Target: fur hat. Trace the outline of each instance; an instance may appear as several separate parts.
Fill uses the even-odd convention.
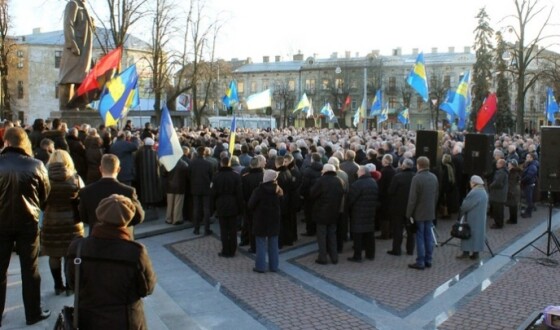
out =
[[[272,181],[276,180],[278,176],[278,172],[273,170],[268,169],[264,171],[263,179],[263,183],[271,182]]]
[[[483,180],[480,176],[474,175],[473,175],[470,180],[470,182],[475,184],[478,185],[484,185],[484,181]]]
[[[96,215],[99,221],[103,223],[118,227],[126,227],[135,215],[136,207],[129,198],[122,195],[112,194],[112,195],[102,200],[99,204],[96,210]]]
[[[153,146],[155,142],[154,141],[152,138],[148,137],[147,136],[144,140],[144,145],[149,146]]]
[[[331,172],[336,172],[336,169],[334,165],[330,164],[324,164],[323,166],[322,173]]]

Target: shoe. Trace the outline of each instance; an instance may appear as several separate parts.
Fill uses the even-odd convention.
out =
[[[379,235],[375,237],[376,239],[383,240],[388,240],[392,238],[389,236]]]
[[[173,222],[168,220],[166,220],[165,223],[168,224],[173,224]]]
[[[411,252],[407,252],[407,255],[411,256],[415,254],[414,253],[413,251]]]
[[[427,263],[426,261],[425,266],[427,268],[431,268],[432,267],[432,263]]]
[[[66,292],[66,296],[70,296],[74,294],[74,290],[70,289],[67,288],[65,294]]]
[[[466,259],[470,257],[468,252],[464,252],[461,254],[456,256],[456,259]]]
[[[493,224],[489,227],[492,229],[501,229],[504,227],[496,224]]]
[[[312,233],[306,233],[308,232],[300,234],[303,236],[310,237],[316,236],[316,234]]]
[[[50,317],[51,313],[49,310],[42,310],[37,319],[27,320],[26,323],[28,325],[32,325],[37,323],[41,321]]]
[[[408,267],[414,269],[420,270],[424,270],[426,268],[423,266],[421,266],[415,263],[411,263],[413,264],[409,264]]]
[[[522,213],[521,216],[523,218],[531,218],[531,215],[529,214]]]
[[[194,229],[193,234],[196,235],[200,235],[200,233],[199,229]]]
[[[208,236],[213,234],[213,231],[211,230],[207,230],[204,232],[204,236]]]
[[[261,273],[265,273],[265,271],[264,270],[260,270],[255,267],[253,269],[254,272]]]
[[[479,258],[479,254],[480,253],[476,252],[472,254],[472,256],[471,254],[469,258],[473,260],[477,260]]]
[[[366,257],[367,260],[374,261],[375,259],[375,257]]]
[[[248,252],[254,254],[256,253],[256,250],[251,248],[250,249],[249,247]]]
[[[401,254],[400,252],[396,252],[392,250],[389,250],[388,249],[387,254],[395,256],[400,256]]]
[[[178,221],[172,224],[176,225],[180,225],[184,223],[184,221]]]
[[[360,259],[352,257],[348,257],[347,260],[352,262],[361,263],[362,261],[362,259]]]
[[[338,260],[331,260],[332,264],[334,265],[338,264]]]
[[[55,287],[55,295],[57,296],[66,291],[66,288],[65,287],[59,288]]]
[[[506,221],[507,224],[517,224],[517,221],[514,222],[510,220]]]
[[[326,261],[322,261],[318,259],[317,260],[316,258],[315,263],[322,265],[326,265],[329,263]]]
[[[247,246],[250,244],[247,242],[242,241],[239,243],[239,247],[242,247]]]
[[[218,255],[219,257],[223,257],[225,258],[228,257],[221,252],[219,252]]]

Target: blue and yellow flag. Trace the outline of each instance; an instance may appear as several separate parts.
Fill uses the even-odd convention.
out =
[[[158,160],[164,166],[167,171],[171,171],[176,165],[183,155],[183,152],[175,129],[172,122],[167,106],[164,104],[161,117],[159,133]]]
[[[236,119],[235,114],[232,119],[232,121],[230,131],[230,136],[228,148],[230,158],[233,154],[235,144],[236,132]]]
[[[440,105],[440,110],[441,109],[449,114],[453,114],[454,116],[458,118],[458,129],[464,129],[466,124],[467,112],[467,107],[470,101],[470,91],[469,87],[470,79],[470,71],[467,71],[463,76],[455,92],[453,93],[448,93],[447,100]]]
[[[139,104],[138,75],[136,69],[136,65],[132,65],[116,77],[107,82],[103,91],[100,97],[99,106],[99,111],[106,126],[113,126],[117,124],[119,119],[124,118],[130,109],[138,106]]]
[[[370,116],[372,116],[372,117],[380,114],[382,110],[382,98],[381,89],[379,89],[376,93],[372,105],[370,109]]]
[[[409,122],[409,112],[408,108],[406,108],[400,112],[398,116],[398,120],[404,125],[407,125]]]
[[[302,110],[303,112],[307,112],[308,107],[309,109],[310,104],[309,100],[305,92],[303,94],[300,100],[293,111],[293,113],[294,113],[299,110]]]
[[[330,121],[331,120],[335,117],[335,115],[329,102],[328,101],[322,109],[321,109],[320,113],[326,117],[328,117]]]
[[[409,85],[421,95],[425,103],[427,102],[429,97],[427,78],[423,53],[419,53],[417,57],[416,62],[413,68],[410,72],[406,80]]]
[[[226,91],[226,95],[223,96],[222,100],[226,107],[231,107],[237,103],[239,102],[237,89],[237,85],[235,80],[232,80],[227,90]]]
[[[382,111],[378,117],[378,124],[382,123],[383,122],[388,120],[388,109],[389,111],[388,103],[386,103],[386,105],[384,109]]]
[[[560,111],[559,110],[559,106],[555,99],[553,89],[549,87],[547,89],[547,94],[546,105],[545,114],[548,122],[554,124],[555,122],[555,113]]]

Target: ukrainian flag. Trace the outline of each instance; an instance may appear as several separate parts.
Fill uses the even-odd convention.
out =
[[[375,116],[381,113],[382,109],[382,98],[381,89],[379,89],[376,94],[373,101],[370,111],[370,116]]]
[[[404,110],[399,113],[398,118],[400,122],[404,125],[407,125],[409,122],[409,112],[408,108],[405,108]]]
[[[230,131],[230,136],[228,149],[229,153],[230,158],[233,154],[235,144],[236,132],[236,118],[234,114],[232,121]]]
[[[378,117],[378,124],[379,124],[388,120],[388,103],[386,103],[386,106],[382,111]]]
[[[223,103],[227,106],[225,107],[230,107],[239,102],[237,89],[237,85],[235,80],[231,80],[229,87],[226,91],[226,95],[222,98]]]
[[[423,53],[420,53],[417,57],[416,62],[413,68],[410,72],[406,80],[408,84],[420,94],[425,102],[429,101],[428,100],[428,88],[426,72],[425,67],[425,63]]]
[[[458,129],[464,129],[466,121],[467,113],[467,107],[470,101],[469,85],[470,81],[470,71],[467,71],[463,76],[455,92],[453,93],[449,93],[446,101],[439,107],[444,111],[453,116],[453,115],[458,118]]]
[[[107,82],[104,90],[101,95],[99,103],[99,111],[106,126],[113,126],[117,124],[119,119],[125,117],[129,110],[139,105],[138,76],[135,65],[132,65],[116,77]]]
[[[552,88],[548,87],[547,90],[546,108],[545,112],[547,120],[554,125],[555,121],[555,113],[559,111],[559,107],[554,96],[554,92]]]

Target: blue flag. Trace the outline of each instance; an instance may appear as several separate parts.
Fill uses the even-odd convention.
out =
[[[440,109],[448,113],[453,115],[459,119],[458,126],[459,129],[464,129],[465,127],[467,115],[467,108],[471,99],[469,86],[470,80],[470,71],[467,71],[463,76],[455,92],[449,92],[445,102],[440,105]]]
[[[230,129],[230,136],[228,148],[229,153],[230,157],[233,155],[234,148],[236,135],[236,118],[234,114],[232,121]]]
[[[409,122],[409,112],[408,108],[406,108],[398,114],[398,119],[403,125],[407,125]]]
[[[330,105],[330,103],[326,103],[324,107],[321,109],[320,113],[325,116],[329,118],[329,120],[333,120],[333,119],[335,116],[333,111]]]
[[[379,89],[376,93],[372,105],[370,109],[370,116],[374,116],[379,115],[382,109],[382,98],[381,89]]]
[[[548,122],[553,124],[554,126],[555,120],[555,113],[559,111],[559,106],[554,96],[554,91],[549,86],[547,89],[547,94],[546,105],[545,114]]]
[[[416,62],[413,68],[410,72],[407,78],[407,82],[413,89],[417,91],[419,95],[423,98],[424,102],[428,102],[428,88],[427,79],[424,60],[423,53],[419,53],[417,57]]]
[[[378,117],[378,124],[379,124],[387,120],[388,118],[388,103],[386,103],[386,105],[384,109],[382,111]]]
[[[226,91],[226,95],[223,96],[222,100],[226,107],[230,107],[234,105],[239,102],[237,89],[237,85],[235,80],[232,80],[227,90]]]
[[[138,75],[136,69],[136,65],[132,65],[117,76],[106,83],[105,88],[101,94],[99,104],[99,111],[106,126],[113,126],[117,124],[118,120],[124,117],[130,109],[139,106]]]
[[[183,154],[181,145],[180,145],[178,137],[173,125],[167,106],[165,105],[162,110],[160,127],[159,132],[159,143],[158,152],[159,162],[164,166],[167,171],[171,171],[176,165]]]

